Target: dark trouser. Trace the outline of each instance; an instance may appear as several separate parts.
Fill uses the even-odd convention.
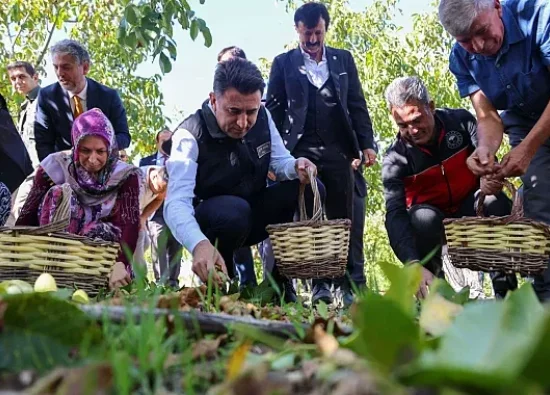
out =
[[[366,286],[365,270],[364,247],[364,233],[366,209],[366,204],[367,188],[365,180],[362,173],[363,170],[362,165],[358,170],[354,172],[355,183],[353,199],[353,213],[350,237],[350,247],[348,263],[348,271],[351,279],[358,288]]]
[[[179,286],[179,279],[182,255],[182,247],[174,237],[166,224],[162,215],[157,214],[148,223],[150,234],[154,276],[156,281],[161,283],[165,283],[170,286],[175,287]]]
[[[277,183],[266,188],[256,196],[248,201],[240,197],[229,195],[216,196],[201,202],[195,207],[195,217],[202,231],[212,244],[216,245],[225,262],[233,262],[234,251],[240,247],[254,245],[267,238],[266,225],[273,224],[291,222],[298,203],[299,188],[300,184],[299,180],[295,180]],[[312,211],[313,196],[310,186],[305,193],[307,210],[310,216]],[[233,265],[227,264],[228,273],[232,278],[236,275]],[[319,190],[323,201],[325,193],[323,184],[318,182]]]
[[[462,203],[457,213],[451,216],[447,216],[440,210],[433,206],[425,204],[414,205],[409,210],[409,215],[412,227],[414,228],[417,249],[419,254],[422,258],[430,254],[437,246],[441,246],[442,242],[442,236],[444,232],[443,221],[446,217],[457,218],[464,216],[476,216],[476,197],[478,193],[471,193]],[[494,196],[487,196],[484,203],[484,212],[486,216],[502,216],[509,215],[511,211],[511,201],[502,192]],[[518,286],[514,276],[499,273],[495,273],[491,275],[493,286],[497,295],[505,294],[508,289],[513,289]],[[439,277],[444,277],[441,259],[441,247],[433,257],[433,258],[425,264],[426,269],[430,270],[433,274]]]
[[[257,285],[257,281],[255,272],[254,263],[251,247],[249,246],[238,248],[234,253],[233,260],[239,279],[241,286],[250,285]]]
[[[525,217],[540,221],[550,225],[550,140],[547,140],[537,151],[530,164],[525,175],[521,177],[523,184],[523,204]],[[512,147],[518,146],[535,124],[536,120],[525,118],[510,112],[503,112],[501,116]],[[546,301],[550,300],[550,268],[547,268],[542,274],[534,276],[534,290],[541,301]]]

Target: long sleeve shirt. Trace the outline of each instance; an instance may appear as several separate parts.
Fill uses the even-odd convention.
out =
[[[178,129],[173,137],[172,149],[170,157],[166,163],[166,167],[169,175],[168,191],[164,206],[164,218],[175,237],[188,251],[192,252],[197,244],[207,238],[203,233],[194,216],[193,202],[198,164],[199,149],[195,137],[188,131],[184,129]],[[285,147],[278,131],[268,111],[267,110],[272,147],[270,169],[275,175],[278,181],[291,180],[299,178],[295,167],[295,159]]]

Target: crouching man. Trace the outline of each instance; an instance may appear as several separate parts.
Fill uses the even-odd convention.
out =
[[[214,77],[213,91],[197,112],[186,119],[178,127],[171,141],[171,155],[166,165],[170,180],[164,211],[165,220],[178,241],[193,255],[193,271],[203,282],[207,281],[210,272],[217,268],[234,278],[233,252],[240,247],[254,245],[267,238],[265,227],[270,224],[291,222],[297,207],[300,183],[309,183],[308,168],[316,175],[317,170],[314,164],[305,158],[293,158],[285,147],[268,111],[260,104],[265,85],[260,72],[254,64],[241,58],[234,58],[217,65]],[[280,279],[275,270],[274,277],[279,283],[287,301],[294,301],[296,297],[291,281]],[[268,187],[266,181],[269,169],[273,172],[279,182]],[[310,186],[306,190],[306,199],[310,213],[313,197]],[[321,195],[324,196],[324,188],[321,184]]]
[[[475,149],[477,143],[476,132],[477,126],[475,117],[465,109],[436,109],[423,82],[418,77],[405,77],[394,80],[386,90],[386,99],[393,118],[399,129],[396,140],[388,150],[383,161],[382,175],[386,205],[386,225],[391,247],[402,263],[419,262],[442,243],[443,219],[475,215],[476,199],[480,185],[483,190],[494,190],[492,182],[474,175],[467,166],[466,160]],[[423,266],[422,280],[417,296],[424,297],[430,284],[436,276],[443,276],[440,248],[433,258]],[[500,191],[496,196],[487,196],[484,203],[485,215],[505,216],[511,212],[511,201]],[[497,295],[506,293],[507,288],[515,288],[515,276],[492,274],[493,286]]]

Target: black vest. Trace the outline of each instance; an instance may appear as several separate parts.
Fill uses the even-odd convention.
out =
[[[297,145],[297,151],[300,153],[311,152],[313,157],[317,156],[317,150],[322,146],[335,151],[342,152],[347,152],[347,134],[343,132],[343,123],[341,106],[338,101],[334,85],[331,76],[320,89],[308,82],[308,105],[304,127],[304,133]]]
[[[266,182],[271,156],[271,138],[267,114],[265,108],[261,105],[256,123],[242,139],[232,139],[219,129],[216,119],[206,101],[200,110],[188,118],[178,127],[188,130],[197,140],[199,151],[195,191],[195,196],[200,200],[222,195],[232,195],[241,197],[247,200],[267,186]]]

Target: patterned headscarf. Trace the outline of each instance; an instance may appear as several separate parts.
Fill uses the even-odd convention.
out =
[[[118,151],[113,125],[100,109],[94,108],[83,113],[74,121],[71,133],[73,145],[71,155],[63,152],[52,154],[42,161],[41,165],[54,183],[59,185],[67,182],[78,196],[80,201],[86,205],[111,204],[116,195],[118,189],[130,175],[140,173],[138,168],[119,160]],[[104,166],[97,175],[89,173],[79,162],[78,146],[83,139],[89,136],[96,136],[101,138],[106,142],[108,153],[108,158]]]

